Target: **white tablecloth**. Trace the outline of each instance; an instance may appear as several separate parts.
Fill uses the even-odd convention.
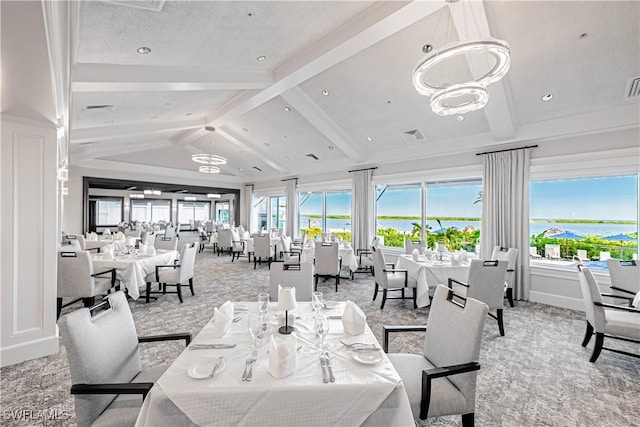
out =
[[[95,249],[97,248],[101,248],[110,244],[113,244],[116,250],[120,251],[125,249],[126,243],[125,239],[114,240],[110,239],[103,240],[85,240],[85,246],[87,250]]]
[[[632,305],[637,308],[640,308],[640,292],[638,292],[635,297],[633,302]]]
[[[162,250],[158,249],[156,255],[152,256],[142,255],[116,255],[115,260],[109,260],[103,259],[104,254],[92,254],[93,267],[95,272],[116,268],[116,278],[120,281],[120,285],[125,287],[128,291],[129,296],[136,300],[140,295],[139,288],[146,285],[145,279],[148,274],[155,271],[155,265],[166,265],[173,264],[174,260],[178,258],[178,252],[174,250]]]
[[[342,258],[342,267],[348,269],[353,272],[358,269],[358,262],[352,247],[339,246],[338,256]],[[313,262],[315,250],[315,246],[313,245],[311,246],[305,246],[301,254],[301,262]]]
[[[332,365],[336,381],[332,383],[323,383],[317,346],[319,342],[312,329],[313,320],[296,320],[299,350],[296,371],[288,377],[277,379],[268,373],[268,344],[259,348],[257,361],[254,366],[252,383],[241,380],[251,339],[247,331],[247,313],[241,321],[233,324],[223,338],[215,338],[212,333],[212,324],[208,323],[193,343],[236,343],[236,348],[220,350],[185,350],[158,381],[145,399],[136,426],[173,426],[177,425],[226,426],[347,426],[367,425],[388,426],[415,426],[407,396],[401,379],[384,353],[381,362],[373,365],[360,364],[353,360],[351,352],[338,341],[342,339],[363,342],[378,343],[367,326],[364,334],[354,338],[344,334],[341,319],[330,319],[330,329],[324,343],[332,355]],[[189,367],[214,359],[219,355],[224,355],[225,369],[212,379],[193,379],[186,374]],[[305,318],[310,317],[310,303],[299,303],[298,309],[290,311]],[[330,311],[324,310],[327,315],[340,314],[344,305]],[[268,330],[278,335],[274,320]],[[267,318],[275,318],[273,302]]]
[[[430,305],[428,293],[429,288],[441,284],[447,285],[449,278],[465,282],[468,280],[470,265],[467,263],[461,266],[452,266],[449,260],[441,262],[428,260],[421,256],[418,261],[414,261],[411,255],[399,255],[396,267],[402,269],[407,269],[409,277],[417,280],[417,292],[416,303],[418,307],[425,307]]]

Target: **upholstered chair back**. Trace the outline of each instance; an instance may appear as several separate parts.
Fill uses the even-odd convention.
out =
[[[124,231],[125,237],[141,237],[141,229],[139,228],[132,230],[131,229],[127,229]]]
[[[388,274],[384,271],[386,268],[384,255],[381,249],[375,246],[371,246],[372,253],[374,270],[375,283],[377,283],[381,288],[386,289],[388,288]]]
[[[92,320],[89,309],[83,308],[70,313],[60,319],[59,324],[64,345],[66,349],[72,384],[113,383],[126,383],[131,381],[141,370],[136,329],[125,295],[122,291],[111,294],[108,298],[112,308],[101,316]],[[80,426],[88,426],[100,415],[117,395],[74,395],[77,419]]]
[[[471,261],[467,284],[468,286],[466,296],[476,299],[483,302],[488,305],[490,309],[499,309],[503,308],[504,294],[504,287],[508,260],[490,261],[475,259]],[[459,289],[454,287],[460,294]]]
[[[231,230],[229,229],[219,229],[217,233],[218,235],[218,245],[219,247],[227,249],[228,248],[232,248],[233,244],[232,243],[232,237]]]
[[[176,235],[176,228],[172,226],[168,225],[167,225],[165,229],[165,233],[164,236],[167,237],[172,237]]]
[[[508,262],[507,267],[506,282],[509,287],[513,287],[515,280],[515,269],[516,261],[518,253],[518,249],[514,248],[507,248],[499,246],[495,246],[492,252],[491,260],[507,260]]]
[[[257,234],[253,234],[254,244],[254,257],[261,258],[270,258],[273,254],[271,246],[270,235],[267,234],[263,235]]]
[[[311,297],[313,290],[313,280],[314,268],[313,264],[309,262],[305,262],[298,265],[294,265],[288,266],[281,263],[275,263],[270,270],[270,297],[271,301],[278,301],[278,285],[285,287],[296,287],[296,301],[311,301]]]
[[[156,249],[171,250],[176,250],[178,243],[178,236],[174,235],[172,237],[168,237],[161,235],[156,235],[154,246]]]
[[[482,333],[489,308],[483,302],[467,297],[466,301],[457,299],[454,295],[453,301],[459,301],[460,305],[449,300],[450,290],[442,285],[438,285],[431,305],[428,319],[423,351],[423,355],[435,366],[447,366],[479,361],[479,357]],[[468,407],[465,412],[473,412],[475,404],[476,382],[478,371],[475,371],[447,377],[465,396]]]
[[[339,246],[337,242],[315,242],[315,274],[322,275],[336,275],[339,270],[339,258],[338,254],[339,250]]]
[[[179,282],[182,283],[186,281],[194,276],[195,261],[198,248],[195,243],[191,243],[183,246],[181,253],[180,260],[180,266]]]
[[[596,279],[590,269],[582,266],[578,264],[578,275],[581,289],[585,305],[586,316],[588,321],[597,332],[605,333],[606,320],[604,308],[601,306],[596,306],[595,303],[602,303],[602,297]]]
[[[610,258],[606,260],[611,280],[611,285],[625,290],[636,295],[640,290],[640,265],[637,260],[622,260]],[[631,296],[629,294],[625,296]]]
[[[416,249],[420,252],[422,252],[422,250],[425,246],[425,244],[423,240],[417,241],[413,241],[410,239],[405,239],[405,252],[406,254],[410,254],[412,253],[414,249]]]
[[[149,244],[154,245],[156,236],[154,232],[155,231],[145,231],[142,236],[141,244],[142,243],[149,245]]]
[[[95,295],[95,279],[91,276],[94,272],[90,254],[88,251],[60,251],[58,255],[57,282],[58,297],[88,298]]]
[[[63,237],[63,241],[70,241],[68,242],[76,241],[79,243],[81,251],[82,250],[86,250],[86,243],[85,238],[83,235],[79,234],[77,235],[66,235]]]

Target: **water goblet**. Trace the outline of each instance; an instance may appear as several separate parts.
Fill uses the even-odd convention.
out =
[[[264,335],[264,331],[263,326],[264,323],[262,317],[264,316],[251,313],[248,317],[248,330],[254,341],[252,347],[257,350],[258,346],[258,341],[262,339]]]
[[[266,315],[268,308],[270,300],[269,294],[267,293],[259,293],[258,295],[257,302],[258,308],[263,319],[267,316]]]
[[[320,336],[321,340],[321,346],[320,350],[324,352],[324,339],[328,332],[329,328],[329,322],[327,317],[319,315],[315,319],[315,327],[316,333]]]
[[[320,310],[324,305],[324,297],[322,292],[320,292],[316,291],[312,293],[312,307],[314,314],[314,318],[318,316]]]

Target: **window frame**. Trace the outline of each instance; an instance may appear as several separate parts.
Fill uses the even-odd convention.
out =
[[[95,224],[96,228],[99,227],[103,228],[108,227],[116,227],[124,221],[124,197],[114,196],[97,196],[99,195],[93,196],[93,195],[89,197],[89,201],[94,200],[96,201],[96,220]],[[99,212],[99,208],[98,210],[99,203],[97,203],[102,200],[106,200],[119,201],[120,203],[120,219],[117,223],[113,224],[98,224]]]

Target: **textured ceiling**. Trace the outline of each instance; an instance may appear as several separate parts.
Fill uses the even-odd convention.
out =
[[[190,155],[199,152],[214,152],[230,159],[219,178],[239,183],[283,178],[458,153],[470,153],[487,146],[638,125],[638,99],[625,99],[624,93],[628,80],[640,76],[640,2],[606,1],[499,1],[446,3],[442,1],[395,2],[313,2],[174,1],[158,2],[80,2],[72,88],[71,164],[132,170],[141,165],[146,172],[189,177],[198,176]],[[466,114],[460,122],[456,116],[440,117],[431,112],[428,98],[419,95],[412,86],[411,71],[423,57],[422,46],[430,43],[435,49],[458,39],[466,40],[477,32],[508,41],[511,51],[511,69],[502,81],[489,87],[489,104],[482,110]],[[455,81],[486,68],[486,62],[461,57],[431,74],[435,80]],[[407,142],[402,132],[419,130],[425,139]],[[86,111],[87,105],[116,105],[113,110]],[[143,56],[135,50],[146,45],[153,51]],[[540,100],[547,92],[554,96],[548,103]],[[215,127],[215,133],[204,130],[205,126]]]

